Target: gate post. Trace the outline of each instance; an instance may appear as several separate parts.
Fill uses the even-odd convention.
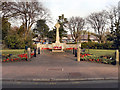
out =
[[[31,52],[30,48],[27,48],[27,60],[28,62],[31,57]]]
[[[77,57],[77,49],[75,47],[75,57]]]
[[[77,50],[77,60],[79,63],[80,59],[80,55],[81,43],[78,43]]]
[[[38,47],[38,54],[40,54],[40,47]]]
[[[34,57],[36,57],[36,47],[34,50]]]
[[[119,65],[119,50],[116,50],[116,65],[120,66]]]
[[[75,52],[75,50],[73,46],[73,55]]]

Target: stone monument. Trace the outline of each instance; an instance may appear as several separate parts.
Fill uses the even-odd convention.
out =
[[[53,51],[51,52],[65,52],[63,51],[67,49],[68,50],[73,48],[77,48],[77,45],[75,44],[70,44],[62,43],[60,42],[59,31],[60,25],[58,22],[56,25],[55,23],[56,31],[56,39],[55,43],[49,44],[42,44],[38,43],[37,46],[37,50],[38,48],[43,49],[49,49]]]
[[[56,31],[56,42],[54,43],[52,43],[52,52],[65,52],[63,51],[65,44],[66,43],[60,43],[59,38],[59,32],[60,24],[58,22],[55,26],[57,30]]]
[[[59,38],[59,32],[60,24],[58,23],[54,26],[57,28],[56,33],[56,42],[54,43],[60,43]]]

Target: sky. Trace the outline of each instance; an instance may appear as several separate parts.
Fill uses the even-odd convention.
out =
[[[46,7],[51,11],[51,15],[53,18],[54,24],[57,22],[58,16],[62,15],[63,13],[65,17],[68,18],[72,17],[73,16],[79,16],[84,18],[88,16],[89,15],[91,14],[89,13],[96,12],[97,12],[107,8],[111,5],[118,5],[118,3],[120,0],[40,0],[38,1],[42,1],[45,7]]]
[[[65,18],[69,18],[73,16],[79,16],[84,18],[88,16],[89,15],[91,14],[89,13],[95,12],[102,11],[100,10],[107,9],[109,7],[111,6],[109,5],[115,5],[113,6],[117,5],[118,7],[118,3],[120,0],[39,0],[37,1],[42,2],[45,7],[49,9],[52,19],[53,24],[49,24],[50,29],[51,28],[54,27],[54,26],[57,22],[58,16],[62,15],[63,13],[65,17]],[[15,21],[18,26],[19,22],[17,23],[15,20],[14,23]]]

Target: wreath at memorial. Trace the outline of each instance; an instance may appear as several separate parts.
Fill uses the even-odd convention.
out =
[[[53,49],[56,50],[61,50],[62,48],[62,46],[54,46]]]

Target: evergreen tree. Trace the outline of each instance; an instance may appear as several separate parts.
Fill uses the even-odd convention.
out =
[[[6,18],[2,17],[2,40],[4,40],[7,35],[9,30],[10,30],[10,26],[11,26],[10,22],[8,22],[8,18]]]
[[[55,43],[56,39],[56,28],[52,28],[54,29],[48,32],[48,36],[49,40],[53,43]]]
[[[120,21],[116,22],[114,28],[116,29],[111,28],[111,34],[114,34],[112,36],[114,43],[115,47],[118,49],[120,49],[120,29],[119,22]]]
[[[43,39],[48,36],[49,29],[48,25],[47,25],[45,20],[38,20],[36,25],[36,29],[34,29],[34,32],[38,32],[39,35],[40,33],[40,39]]]
[[[64,14],[60,15],[62,16],[59,16],[58,22],[60,25],[59,31],[60,41],[62,41],[62,37],[67,37],[67,31],[65,29],[66,25],[64,24],[68,23],[67,18],[64,17]]]

